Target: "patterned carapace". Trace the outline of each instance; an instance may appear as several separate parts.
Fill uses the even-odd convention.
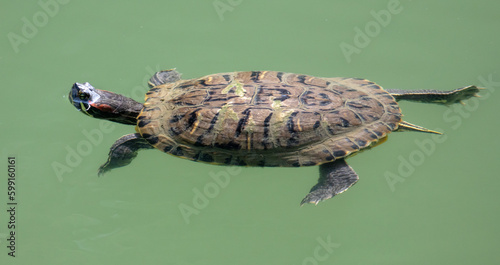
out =
[[[323,78],[272,71],[255,71],[214,74],[196,79],[186,80],[163,84],[152,89],[147,93],[144,108],[139,116],[137,130],[151,145],[170,154],[193,160],[215,164],[259,166],[309,166],[333,161],[375,144],[396,128],[401,121],[401,113],[398,105],[392,96],[376,84],[368,80],[352,78]]]

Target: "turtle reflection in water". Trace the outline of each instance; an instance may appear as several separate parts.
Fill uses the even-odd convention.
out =
[[[72,104],[83,113],[93,117],[136,126],[136,133],[126,135],[117,140],[111,147],[108,160],[98,169],[99,176],[114,168],[126,166],[135,158],[139,150],[156,148],[166,153],[190,160],[219,165],[229,165],[271,167],[286,167],[319,166],[319,181],[301,203],[317,203],[343,192],[357,182],[358,176],[344,160],[356,153],[384,142],[391,131],[416,131],[430,133],[439,133],[404,121],[397,101],[406,100],[447,105],[460,102],[476,95],[479,90],[476,86],[469,86],[449,91],[423,90],[385,90],[371,81],[355,78],[321,78],[305,75],[271,71],[236,72],[215,74],[189,80],[181,80],[179,73],[174,70],[166,70],[155,73],[148,83],[151,89],[146,95],[146,100],[143,104],[121,95],[95,88],[88,83],[75,83],[70,91],[69,98]]]

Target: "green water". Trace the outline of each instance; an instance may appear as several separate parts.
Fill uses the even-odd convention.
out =
[[[323,1],[255,1],[243,0],[136,2],[70,1],[43,0],[22,2],[2,1],[0,12],[1,120],[2,180],[0,184],[0,264],[499,264],[499,154],[500,45],[498,12],[500,3],[492,1]],[[468,101],[466,106],[447,107],[403,102],[401,106],[407,121],[446,133],[441,138],[415,133],[393,133],[386,144],[347,160],[360,176],[359,183],[343,194],[316,206],[298,204],[318,178],[317,168],[227,168],[195,163],[166,155],[156,150],[143,151],[131,165],[98,178],[95,171],[105,160],[110,146],[119,136],[133,132],[132,126],[114,125],[84,116],[69,104],[67,94],[72,83],[88,81],[97,87],[128,95],[141,102],[147,89],[145,82],[154,71],[174,67],[188,79],[219,72],[251,70],[275,70],[330,77],[339,76],[368,78],[387,88],[448,90],[471,84],[486,87],[479,98]],[[16,159],[15,229],[8,229],[8,156]],[[8,255],[10,242],[15,242],[15,258]],[[227,181],[216,182],[213,175]],[[11,231],[16,241],[9,240]]]

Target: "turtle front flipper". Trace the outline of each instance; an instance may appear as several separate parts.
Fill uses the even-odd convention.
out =
[[[474,96],[478,93],[481,88],[472,85],[468,86],[449,91],[427,90],[409,90],[389,89],[385,90],[390,93],[397,101],[402,100],[416,101],[426,103],[442,104],[447,105],[456,103],[460,103],[464,100],[466,100]]]
[[[313,186],[308,195],[302,200],[301,204],[310,203],[318,204],[319,202],[330,198],[345,191],[357,182],[359,178],[352,168],[346,163],[344,159],[340,159],[333,162],[320,165],[320,176],[317,184]]]
[[[142,149],[150,149],[154,148],[138,133],[134,133],[123,136],[116,141],[112,146],[108,155],[108,160],[102,165],[100,167],[98,171],[98,175],[101,176],[112,169],[125,166],[131,163],[132,160],[136,157],[139,150]]]
[[[168,83],[172,83],[180,80],[181,76],[181,74],[174,69],[170,69],[168,70],[164,70],[156,72],[150,79],[148,82],[148,86],[151,88]]]

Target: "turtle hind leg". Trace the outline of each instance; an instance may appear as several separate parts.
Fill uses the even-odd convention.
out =
[[[427,90],[409,90],[389,89],[385,90],[390,93],[397,101],[402,100],[416,101],[426,103],[430,103],[447,105],[456,103],[460,103],[464,100],[466,100],[474,96],[478,93],[481,88],[472,85],[468,86],[449,91]]]
[[[344,159],[340,159],[332,162],[320,165],[320,176],[317,184],[313,186],[308,195],[302,200],[301,204],[310,203],[318,204],[319,202],[330,198],[345,191],[359,180],[358,176],[350,166],[346,163]]]
[[[116,141],[111,147],[108,156],[108,160],[104,164],[100,166],[98,171],[98,175],[101,176],[112,169],[125,166],[131,163],[132,160],[136,157],[139,150],[142,149],[151,149],[153,148],[139,133],[134,133],[123,136]]]

